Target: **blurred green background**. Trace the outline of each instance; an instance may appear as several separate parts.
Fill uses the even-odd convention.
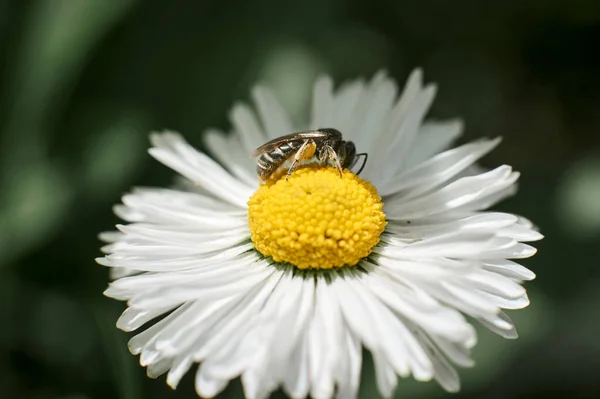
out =
[[[504,143],[482,162],[487,166],[509,163],[522,172],[520,194],[498,206],[502,210],[523,214],[537,223],[545,235],[535,258],[522,262],[539,276],[527,285],[532,303],[527,310],[510,313],[518,323],[521,338],[509,342],[482,330],[474,355],[478,366],[460,371],[464,388],[455,398],[600,397],[600,272],[598,268],[600,222],[600,0],[580,1],[309,0],[292,2],[276,0],[221,1],[51,0],[0,0],[0,391],[0,398],[71,399],[100,398],[195,398],[192,373],[172,392],[161,378],[151,381],[125,346],[130,335],[117,330],[114,323],[125,305],[103,297],[109,272],[93,262],[99,251],[98,232],[111,229],[117,221],[110,208],[132,185],[168,185],[174,174],[147,156],[148,131],[166,128],[181,131],[191,143],[201,147],[201,133],[210,126],[228,130],[227,113],[233,101],[248,99],[251,86],[258,81],[270,84],[297,118],[303,115],[313,79],[324,71],[339,80],[370,76],[382,67],[402,83],[413,67],[424,67],[426,81],[436,81],[441,89],[430,116],[442,118],[460,116],[467,122],[464,141],[483,136],[504,136]],[[436,384],[401,380],[396,395],[405,398],[447,396]],[[361,397],[376,397],[371,364],[365,363]],[[241,386],[236,380],[222,397],[241,397]]]

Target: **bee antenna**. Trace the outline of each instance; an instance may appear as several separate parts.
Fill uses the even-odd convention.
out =
[[[364,157],[364,161],[356,174],[357,175],[359,175],[362,171],[366,165],[367,160],[368,158],[368,154],[366,153],[358,153],[360,154],[356,154],[356,157],[355,164],[357,159],[358,161],[358,157]]]

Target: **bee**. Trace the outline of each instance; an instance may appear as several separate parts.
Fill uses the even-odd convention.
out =
[[[360,173],[366,164],[367,154],[363,153],[357,154],[355,144],[350,141],[344,141],[341,132],[332,128],[322,128],[314,130],[298,132],[276,138],[259,147],[252,153],[252,157],[257,157],[257,173],[260,179],[264,181],[268,178],[287,161],[292,160],[287,173],[286,180],[290,177],[301,161],[309,160],[316,154],[319,162],[323,163],[330,160],[337,169],[341,177],[343,168],[353,168],[360,157],[364,157],[364,161],[360,169],[356,174]]]

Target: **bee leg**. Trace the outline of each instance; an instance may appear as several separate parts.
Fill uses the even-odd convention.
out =
[[[327,160],[328,156],[328,151],[326,147],[323,147],[319,149],[318,159],[320,163],[324,163]]]
[[[298,162],[312,158],[314,154],[316,149],[316,143],[312,140],[306,140],[298,150],[295,155],[292,163],[289,169],[286,177],[286,181],[287,181],[297,166]]]
[[[334,164],[340,175],[341,178],[343,174],[343,169],[340,162],[336,152],[331,146],[326,146],[328,156]]]

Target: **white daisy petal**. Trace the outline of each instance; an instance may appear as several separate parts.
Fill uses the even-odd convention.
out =
[[[393,195],[401,196],[404,201],[418,196],[446,182],[459,173],[497,146],[501,140],[497,139],[470,143],[444,152],[433,157],[407,172],[400,174],[394,184],[389,184],[379,192],[382,196]]]
[[[515,325],[502,309],[521,309],[530,303],[522,282],[535,278],[535,274],[512,260],[533,256],[536,248],[524,243],[543,239],[532,222],[518,215],[486,211],[490,206],[515,193],[519,174],[506,165],[485,171],[475,163],[497,145],[500,139],[486,139],[448,149],[464,129],[461,120],[423,121],[436,94],[436,85],[424,84],[421,70],[413,71],[399,97],[397,84],[383,70],[368,81],[358,80],[343,84],[336,90],[332,79],[324,76],[314,84],[310,119],[293,126],[287,113],[270,89],[259,85],[252,90],[253,106],[238,103],[230,111],[232,133],[207,130],[206,143],[216,161],[190,147],[180,135],[169,132],[152,134],[150,155],[180,174],[173,188],[137,188],[124,195],[113,211],[127,223],[117,225],[117,231],[103,233],[98,237],[105,243],[97,263],[110,267],[113,280],[103,294],[128,303],[117,323],[119,329],[138,332],[128,343],[129,350],[138,356],[151,379],[166,374],[166,381],[174,390],[189,370],[197,363],[194,386],[199,396],[212,397],[222,392],[233,378],[241,377],[245,398],[262,399],[281,387],[290,398],[357,398],[359,389],[363,346],[372,354],[377,389],[383,397],[392,397],[400,378],[412,377],[420,382],[434,379],[448,392],[460,390],[459,376],[453,366],[472,367],[471,350],[478,340],[472,319],[504,338],[517,338]],[[357,152],[369,154],[361,178],[371,183],[377,192],[349,173],[331,175],[343,185],[348,177],[365,190],[360,194],[347,185],[335,190],[331,179],[318,188],[320,167],[303,171],[304,163],[274,191],[270,181],[260,184],[251,152],[269,140],[300,130],[329,127],[341,130],[344,140],[354,142]],[[312,188],[294,191],[294,181],[310,175]],[[280,189],[293,199],[267,197]],[[344,164],[343,156],[336,142],[332,147]]]
[[[338,389],[336,397],[342,399],[352,399],[357,397],[359,385],[362,360],[362,349],[359,340],[350,333],[349,330],[346,330],[345,337],[341,342],[340,349],[346,360],[340,362],[339,367],[336,369],[337,373],[336,380],[338,385]]]
[[[435,335],[429,335],[430,339],[434,342],[435,346],[439,348],[443,353],[447,357],[455,364],[464,367],[471,367],[475,364],[473,360],[470,355],[470,347],[462,343],[455,343]]]
[[[191,147],[184,141],[182,137],[174,133],[165,133],[160,136],[156,134],[152,135],[155,147],[150,149],[149,152],[153,157],[181,174],[187,178],[211,191],[216,196],[232,204],[245,208],[247,199],[252,193],[252,189],[234,178],[230,175],[220,166],[214,161],[204,154],[198,152]]]
[[[512,261],[503,259],[500,260],[496,259],[494,260],[486,260],[483,265],[485,269],[489,270],[502,275],[519,280],[527,281],[532,280],[536,277],[535,274],[528,269]]]
[[[350,133],[349,138],[353,140],[358,148],[365,152],[371,152],[374,143],[378,143],[378,139],[377,134],[383,131],[386,124],[388,122],[387,117],[390,113],[396,99],[398,89],[394,81],[388,78],[384,72],[379,72],[372,80],[370,84],[364,91],[360,99],[360,103],[356,106],[355,113],[351,116],[352,124],[349,128]]]
[[[491,331],[499,335],[504,338],[509,339],[514,339],[518,338],[518,334],[515,327],[513,321],[503,312],[499,311],[496,315],[488,315],[485,318],[481,317],[477,318],[480,323]]]
[[[519,172],[516,172],[511,175],[503,182],[499,182],[495,185],[491,186],[486,190],[477,198],[473,199],[472,201],[460,206],[449,212],[449,216],[459,215],[466,212],[469,213],[484,210],[515,194],[517,190],[515,183],[519,176]]]
[[[338,352],[338,346],[343,337],[341,328],[342,322],[342,318],[338,303],[323,279],[317,280],[315,303],[315,313],[308,331],[308,337],[309,352],[313,355],[309,357],[309,369],[311,373],[312,388],[310,392],[312,397],[332,397],[334,392],[335,380],[335,371],[339,364],[340,356]]]
[[[375,367],[376,375],[376,381],[378,389],[381,394],[384,398],[391,398],[395,388],[397,384],[397,376],[394,370],[389,362],[383,356],[378,353],[373,353],[373,359]]]
[[[395,159],[404,158],[408,148],[410,148],[424,118],[435,96],[436,88],[432,85],[421,88],[421,77],[417,74],[413,74],[409,79],[407,86],[398,103],[391,113],[392,117],[384,135],[378,138],[377,145],[373,151],[378,154],[378,158],[371,163],[369,173],[364,175],[372,182],[378,186],[383,187],[396,171],[385,166],[390,163],[394,164]]]
[[[321,76],[316,82],[313,89],[313,96],[311,116],[311,121],[309,125],[309,129],[323,128],[332,126],[334,116],[333,109],[333,81],[328,76]]]
[[[417,380],[427,380],[431,378],[431,364],[423,350],[401,320],[393,315],[390,311],[373,297],[370,290],[366,289],[360,284],[358,279],[353,279],[348,281],[346,285],[350,286],[361,299],[365,310],[363,322],[372,323],[378,343],[372,350],[374,356],[382,354],[400,376],[407,376],[410,370]]]
[[[147,376],[151,378],[157,378],[165,373],[172,367],[173,363],[172,359],[162,359],[159,361],[154,362],[147,365]]]
[[[426,258],[434,250],[439,257],[470,259],[483,259],[488,252],[496,250],[502,250],[506,248],[514,248],[516,241],[510,238],[496,237],[491,233],[464,230],[445,234],[408,243],[401,242],[393,237],[385,237],[384,239],[389,245],[381,246],[374,251],[386,257],[402,259]]]
[[[142,271],[153,272],[151,271],[166,272],[181,271],[205,267],[212,264],[234,260],[240,255],[252,249],[253,247],[252,243],[244,243],[224,250],[202,255],[198,254],[192,257],[187,256],[171,257],[154,256],[146,257],[124,257],[117,254],[112,254],[95,260],[100,264],[111,267],[120,267]]]
[[[209,130],[204,133],[204,138],[209,148],[218,161],[223,165],[235,176],[251,187],[256,185],[258,180],[254,171],[256,170],[255,162],[250,156],[248,151],[241,144],[238,136],[232,134],[225,136],[221,132],[214,130]]]
[[[525,289],[521,285],[516,283],[512,280],[492,272],[481,270],[475,273],[471,273],[464,278],[466,280],[473,284],[474,287],[480,290],[496,295],[502,296],[506,298],[521,298],[525,293]]]
[[[276,138],[283,135],[289,134],[293,129],[288,115],[279,102],[272,91],[265,87],[261,86],[258,86],[253,89],[252,94],[254,100],[268,139],[269,140]]]
[[[117,321],[117,327],[125,331],[133,331],[140,327],[149,321],[174,309],[177,306],[168,306],[166,307],[159,307],[151,309],[138,309],[131,307],[127,308],[122,314]]]
[[[355,140],[362,135],[368,136],[366,132],[360,132],[355,130],[353,125],[354,119],[353,119],[357,112],[361,112],[360,102],[365,90],[365,83],[361,80],[357,80],[342,85],[335,94],[334,101],[334,108],[333,125],[341,131],[348,140]]]
[[[308,347],[309,334],[305,334],[299,341],[290,357],[289,368],[283,378],[283,389],[286,394],[292,398],[303,398],[307,396],[311,387],[309,373],[309,351]]]
[[[483,291],[478,293],[491,302],[496,306],[500,308],[507,309],[521,309],[528,306],[530,302],[528,297],[526,293],[525,293],[518,297],[514,298],[498,295],[492,294]]]
[[[378,270],[374,273],[380,278],[369,279],[370,287],[376,294],[380,300],[393,310],[398,313],[411,320],[425,330],[433,334],[444,336],[448,339],[458,341],[468,340],[472,334],[472,330],[470,326],[460,314],[454,310],[443,306],[435,301],[433,306],[426,309],[418,302],[413,298],[417,297],[407,288],[393,282],[387,275]]]
[[[399,171],[411,169],[418,164],[427,160],[442,151],[446,150],[457,139],[461,136],[464,127],[462,121],[458,119],[443,121],[426,121],[420,128],[419,132],[415,138],[412,150],[406,154],[406,158],[402,161],[388,167],[395,168],[394,175],[397,175]]]
[[[238,134],[241,143],[247,154],[251,154],[255,149],[264,144],[267,138],[260,126],[253,111],[247,105],[238,103],[233,106],[229,116],[232,124]]]
[[[229,381],[226,379],[220,379],[212,377],[207,370],[203,363],[199,368],[196,373],[195,383],[196,391],[199,396],[208,398],[209,397],[213,397],[220,393],[227,385]]]
[[[436,191],[411,199],[404,201],[400,198],[393,198],[384,205],[387,216],[396,220],[405,220],[422,218],[458,208],[506,188],[514,183],[519,176],[508,166],[504,165],[486,173],[475,176],[464,177]]]
[[[157,333],[170,324],[174,322],[183,314],[193,307],[194,304],[188,303],[179,307],[162,319],[147,329],[139,333],[130,339],[128,343],[128,348],[133,355],[141,354],[145,347],[152,343]]]
[[[189,355],[180,355],[173,361],[173,365],[169,371],[167,378],[167,383],[172,389],[176,389],[181,379],[190,368],[192,366],[193,362]]]
[[[498,231],[498,235],[505,237],[509,237],[523,242],[537,241],[542,240],[544,236],[538,232],[529,228],[529,227],[518,224],[513,225],[504,227]]]
[[[459,218],[454,218],[450,220],[440,220],[435,222],[425,219],[414,220],[410,225],[399,223],[392,219],[385,230],[393,234],[393,237],[406,240],[409,242],[440,236],[459,231],[468,231],[472,233],[482,233],[495,234],[500,230],[513,225],[517,223],[517,217],[513,215],[503,213],[487,212],[488,213],[474,214]],[[509,237],[509,234],[504,235]]]
[[[374,140],[370,145],[369,151],[373,153],[380,154],[388,149],[389,143],[398,136],[398,132],[397,125],[402,123],[415,99],[419,96],[422,90],[422,82],[423,78],[421,70],[417,69],[411,73],[400,97],[393,109],[388,116],[388,126],[377,133],[377,141]],[[380,170],[381,166],[381,161],[377,166],[370,164],[365,167],[372,170],[372,174]],[[385,76],[381,73],[373,79],[373,83],[377,82],[376,78]],[[366,169],[364,175],[367,175],[368,169]],[[358,151],[361,151],[360,146]]]
[[[250,236],[247,226],[243,226],[225,231],[214,231],[207,229],[204,225],[202,229],[191,229],[187,226],[175,225],[162,225],[139,223],[135,223],[127,225],[117,225],[116,227],[127,236],[127,240],[132,242],[169,244],[186,247],[191,246],[197,247],[198,242],[206,243],[211,247],[218,246],[220,242],[224,242],[229,247]]]
[[[458,375],[456,371],[446,360],[429,338],[422,334],[418,334],[419,340],[430,352],[434,370],[434,376],[436,380],[447,392],[458,392],[460,389],[460,383]]]

